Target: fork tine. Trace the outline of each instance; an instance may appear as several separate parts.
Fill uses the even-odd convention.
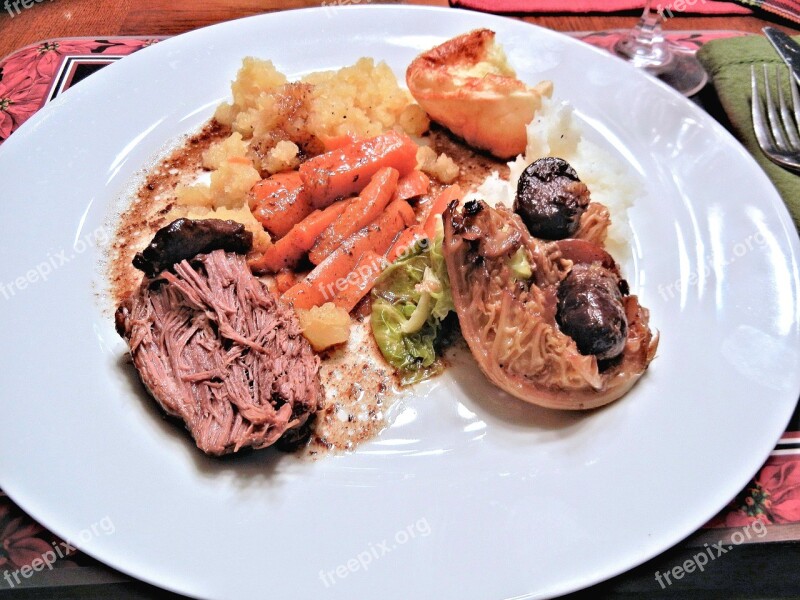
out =
[[[790,87],[792,98],[794,116],[795,120],[795,124],[800,128],[800,93],[798,90],[798,83],[792,72],[790,72]]]
[[[789,152],[788,143],[782,129],[775,103],[772,96],[768,68],[765,63],[763,66],[765,85],[765,96],[768,119],[769,126],[776,145],[780,151]]]
[[[768,115],[765,114],[760,93],[760,88],[755,68],[751,65],[751,88],[752,92],[751,103],[752,118],[754,131],[759,145],[766,156],[771,160],[782,167],[800,173],[800,151],[791,151],[779,150],[776,146],[776,142],[770,132],[778,130],[781,136],[784,134],[780,131],[781,125],[772,99],[766,65],[763,65],[765,80],[765,99]],[[793,104],[796,114],[800,105],[800,92],[793,84],[792,89]]]
[[[762,104],[761,95],[759,89],[758,79],[755,70],[755,65],[751,65],[751,103],[752,119],[757,140],[763,151],[768,154],[774,150],[773,143],[768,130]]]
[[[798,129],[793,117],[789,111],[782,85],[776,69],[776,76],[778,91],[778,95],[779,105],[783,127],[789,142],[792,151],[800,150],[800,138],[798,135]],[[791,89],[793,77],[791,72],[787,68]]]

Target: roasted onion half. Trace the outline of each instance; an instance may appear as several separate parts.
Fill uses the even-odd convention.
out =
[[[620,398],[636,383],[655,355],[658,341],[648,327],[649,313],[628,290],[612,257],[596,244],[586,240],[572,239],[549,242],[532,237],[519,216],[504,207],[493,208],[481,201],[471,201],[460,207],[453,202],[444,213],[444,252],[454,302],[463,335],[484,374],[498,387],[522,400],[548,408],[578,410],[599,407]],[[597,287],[607,289],[611,280],[620,292],[613,301],[620,302],[625,321],[621,352],[611,358],[581,353],[575,340],[559,328],[559,315],[565,294],[559,292],[575,265],[589,265],[591,269],[580,269],[580,280],[593,276],[591,272],[603,273]]]

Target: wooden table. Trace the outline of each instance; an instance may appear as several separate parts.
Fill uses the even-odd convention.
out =
[[[36,0],[40,2],[12,17],[0,7],[0,58],[25,45],[48,38],[75,36],[114,35],[172,35],[227,20],[271,11],[320,5],[322,0],[43,0]],[[768,13],[761,13],[757,16],[689,16],[676,12],[674,17],[667,20],[666,28],[674,30],[703,30],[724,29],[759,32],[764,25],[771,24],[792,33],[800,33],[797,25],[779,19]],[[546,15],[521,17],[526,21],[560,31],[591,31],[629,27],[635,22],[636,13],[625,15]],[[447,6],[447,0],[410,0],[409,4]]]
[[[50,38],[81,36],[143,35],[172,35],[219,22],[265,12],[319,5],[321,0],[42,0],[12,18],[4,11],[0,0],[0,58],[27,44]],[[725,596],[748,597],[796,597],[800,590],[800,544],[778,543],[743,547],[713,570],[698,574],[661,593],[653,581],[653,573],[658,570],[664,572],[688,559],[696,549],[677,547],[629,572],[575,596],[579,598],[681,597],[700,598]],[[159,598],[172,597],[152,587],[109,572],[104,585],[77,585],[51,592],[44,590],[17,590],[12,593],[0,592],[0,597],[17,600],[47,598],[88,598],[105,597],[123,599]],[[668,20],[665,28],[671,30],[734,30],[759,33],[762,27],[769,24],[794,34],[800,33],[800,27],[767,13],[752,16],[696,16],[677,14]],[[636,20],[637,12],[622,15],[547,15],[518,17],[528,22],[560,31],[596,31],[631,27]],[[410,4],[447,6],[447,0],[410,0]]]

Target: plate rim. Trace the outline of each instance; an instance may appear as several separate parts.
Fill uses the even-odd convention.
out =
[[[735,151],[754,167],[762,180],[761,185],[766,184],[773,193],[769,199],[770,207],[775,210],[787,239],[792,243],[791,249],[795,259],[800,253],[800,241],[789,212],[774,185],[744,146],[736,139],[734,135],[701,108],[683,97],[663,83],[653,78],[647,77],[655,84],[681,100],[694,116],[699,116],[703,121],[711,126],[717,134],[723,134]],[[60,97],[44,106],[30,119],[19,128],[0,148],[0,158],[13,151],[19,143],[24,144],[23,138],[47,118],[50,112],[57,110],[64,102],[72,102],[72,96],[67,92],[65,101]],[[202,35],[206,30],[229,27],[238,21],[274,18],[287,13],[318,13],[326,11],[329,7],[309,7],[258,14],[213,24],[170,37],[159,42],[158,47],[189,36]],[[604,571],[602,575],[586,578],[576,585],[562,586],[557,593],[567,593],[587,587],[611,578],[635,568],[673,547],[687,536],[679,533],[668,546],[656,552],[643,554],[641,560],[634,564],[629,564],[616,570]],[[369,12],[435,12],[443,15],[452,14],[453,8],[442,7],[407,5],[349,5],[335,7],[336,11]],[[535,24],[497,15],[488,15],[495,19],[515,22],[529,26],[557,37],[566,43],[575,44],[600,56],[611,58],[604,50],[583,43],[561,32],[548,29]],[[81,549],[87,554],[94,557],[101,562],[132,577],[163,589],[185,594],[186,592],[145,575],[128,571],[126,567],[95,557],[92,552]],[[10,491],[2,487],[7,496],[25,510],[24,493],[18,494],[24,503],[17,502],[17,490]],[[102,73],[96,73],[88,80],[97,82],[90,85],[102,87]],[[762,456],[766,457],[775,445],[775,440],[770,442],[762,441],[767,450]],[[764,459],[762,457],[749,477],[758,472]],[[782,431],[790,421],[793,411],[791,409],[786,417]],[[535,592],[519,598],[539,597]],[[705,523],[713,514],[701,520],[698,527]],[[147,54],[140,51],[126,58]],[[116,66],[119,62],[108,66],[116,68],[114,75],[119,70]],[[101,71],[108,72],[112,71],[107,67]],[[34,513],[28,513],[39,522]],[[12,141],[19,137],[21,142]],[[800,394],[800,387],[794,395]],[[175,139],[167,142],[174,143]],[[26,135],[19,135],[24,131]]]

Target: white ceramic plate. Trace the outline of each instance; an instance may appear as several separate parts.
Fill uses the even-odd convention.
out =
[[[543,597],[578,589],[631,568],[671,546],[700,526],[738,492],[762,463],[787,422],[799,390],[797,236],[777,193],[745,151],[712,119],[678,95],[609,56],[563,36],[519,22],[470,12],[396,7],[358,7],[285,12],[231,22],[167,40],[89,78],[36,115],[0,149],[0,219],[3,393],[0,408],[0,486],[33,517],[109,565],[166,588],[207,598],[458,598],[464,600]],[[525,81],[554,80],[558,97],[572,100],[588,131],[640,173],[646,190],[631,215],[634,255],[625,270],[662,333],[659,354],[647,375],[627,397],[604,410],[584,415],[557,414],[525,406],[498,393],[470,366],[455,368],[401,407],[394,426],[353,454],[306,463],[267,451],[223,461],[204,458],[181,431],[162,420],[122,364],[126,348],[94,294],[104,286],[99,253],[85,242],[115,211],[114,200],[160,149],[209,118],[245,55],[269,57],[288,75],[349,64],[364,55],[386,60],[400,76],[417,51],[478,26],[492,27]],[[56,266],[43,282],[27,272],[50,260]]]

